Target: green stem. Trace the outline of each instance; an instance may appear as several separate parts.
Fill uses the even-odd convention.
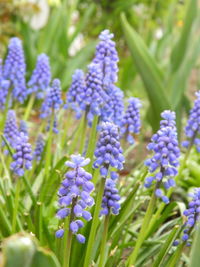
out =
[[[102,240],[100,254],[100,260],[98,265],[99,267],[103,267],[105,263],[105,257],[106,245],[108,232],[109,220],[109,214],[105,217],[104,226],[103,236]]]
[[[126,266],[130,267],[134,265],[137,259],[139,251],[145,239],[146,230],[150,221],[152,215],[154,210],[156,201],[155,190],[153,190],[153,192],[144,218],[140,232],[138,236],[138,238],[134,249],[131,255],[130,255],[126,264]]]
[[[25,187],[27,190],[32,201],[35,206],[36,204],[36,199],[32,191],[31,185],[29,183],[25,176],[22,176],[23,184],[24,182]]]
[[[96,232],[98,226],[100,209],[101,209],[101,204],[104,190],[105,184],[106,179],[105,178],[101,178],[99,189],[98,191],[96,203],[93,218],[91,228],[88,243],[86,253],[84,263],[84,267],[86,267],[90,266],[91,257],[92,249],[94,245],[95,238]]]
[[[47,142],[47,147],[45,161],[45,176],[43,177],[47,178],[49,170],[49,168],[51,164],[51,153],[52,139],[53,131],[54,117],[54,113],[52,110],[52,113],[50,123],[49,136]]]
[[[18,214],[19,199],[20,195],[21,181],[20,177],[19,179],[18,177],[16,184],[15,198],[14,201],[15,207],[13,212],[12,223],[12,233],[15,233],[16,229],[16,225]]]
[[[181,256],[181,254],[185,244],[185,242],[183,242],[177,249],[174,253],[170,259],[170,260],[166,266],[167,267],[175,267],[179,260]]]
[[[29,117],[34,104],[35,98],[35,94],[32,94],[29,100],[26,110],[24,115],[23,120],[26,120],[24,121],[28,120]]]
[[[83,126],[81,134],[80,147],[80,151],[79,149],[80,153],[81,154],[82,154],[84,150],[85,143],[86,137],[87,123],[87,119],[86,115],[87,115],[85,111]]]
[[[68,114],[67,119],[63,121],[65,121],[65,125],[64,123],[63,128],[64,128],[61,140],[61,148],[62,150],[65,146],[65,143],[67,139],[67,134],[68,130],[71,125],[72,117],[72,113],[71,110]]]
[[[84,126],[84,124],[85,116],[82,116],[81,120],[77,129],[74,136],[72,141],[69,147],[68,154],[71,155],[74,151],[77,145],[78,141],[80,137],[80,135]]]
[[[91,134],[90,135],[88,147],[86,155],[86,158],[90,158],[91,160],[91,161],[87,168],[87,171],[90,172],[92,171],[93,157],[96,144],[97,129],[98,121],[98,116],[95,116],[92,124]]]

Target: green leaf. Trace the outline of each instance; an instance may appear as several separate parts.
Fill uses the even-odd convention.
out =
[[[189,267],[199,267],[200,259],[199,246],[200,248],[200,225],[198,225],[198,229],[196,229],[194,241],[193,241],[191,253],[190,258],[190,262]]]
[[[190,0],[188,4],[188,7],[186,11],[186,16],[184,20],[184,24],[182,32],[179,39],[174,48],[171,54],[171,64],[172,64],[171,68],[171,72],[173,73],[177,71],[185,57],[188,46],[188,43],[191,41],[190,36],[192,28],[192,26],[197,14],[197,0]]]
[[[168,252],[171,247],[172,244],[176,237],[178,233],[178,230],[179,226],[175,226],[174,228],[168,236],[168,237],[161,249],[155,261],[154,262],[153,267],[157,267],[161,266],[161,264],[165,256]]]
[[[121,17],[121,21],[124,32],[125,37],[131,53],[133,60],[145,86],[146,91],[148,95],[150,103],[150,107],[153,114],[151,124],[155,131],[158,128],[160,119],[160,114],[163,110],[171,108],[170,107],[169,101],[166,94],[164,90],[163,79],[163,74],[161,70],[156,63],[154,59],[149,52],[147,47],[142,39],[135,30],[131,27],[126,18],[122,12]]]

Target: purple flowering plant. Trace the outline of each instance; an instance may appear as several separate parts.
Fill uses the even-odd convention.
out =
[[[99,34],[98,42],[90,62],[83,70],[76,64],[69,60],[69,72],[72,77],[70,81],[63,70],[58,75],[59,79],[55,79],[55,67],[50,65],[49,55],[43,53],[34,58],[34,68],[26,67],[26,54],[23,49],[23,41],[16,37],[10,39],[6,55],[0,61],[0,132],[2,137],[0,150],[0,193],[0,233],[2,238],[21,232],[28,232],[37,239],[41,246],[48,248],[48,260],[55,266],[65,267],[76,266],[127,266],[176,266],[175,263],[185,264],[189,247],[193,242],[193,238],[198,232],[200,208],[199,159],[200,143],[199,138],[200,92],[196,93],[197,98],[188,116],[185,114],[181,121],[176,108],[167,107],[160,110],[159,128],[155,125],[151,128],[146,116],[154,116],[158,103],[147,110],[147,100],[138,91],[126,90],[118,71],[119,56],[117,50],[121,48],[115,42],[114,34],[106,29]],[[31,267],[35,265],[35,261],[39,253],[44,254],[42,249],[35,254]],[[187,201],[188,191],[192,191],[191,200]],[[146,70],[143,79],[150,74]]]

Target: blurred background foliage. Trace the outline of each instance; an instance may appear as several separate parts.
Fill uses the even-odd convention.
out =
[[[61,79],[63,91],[66,91],[71,81],[71,75],[76,68],[85,68],[93,56],[98,34],[107,27],[114,33],[120,58],[119,67],[119,87],[124,90],[126,96],[136,95],[142,98],[147,111],[147,121],[155,131],[157,127],[161,111],[167,108],[176,110],[179,129],[181,128],[183,113],[188,112],[190,105],[187,97],[193,96],[198,87],[199,81],[200,35],[199,31],[200,15],[198,0],[170,0],[166,1],[158,0],[53,0],[0,0],[0,56],[5,57],[7,43],[11,36],[18,36],[23,40],[29,75],[33,69],[36,61],[37,54],[44,52],[48,54],[52,66],[53,76]]]

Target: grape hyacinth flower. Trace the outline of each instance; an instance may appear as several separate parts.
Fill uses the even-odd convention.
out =
[[[147,149],[153,151],[154,155],[149,159],[145,161],[145,164],[148,168],[150,173],[152,173],[152,176],[146,178],[145,187],[150,187],[153,183],[156,185],[155,194],[159,199],[160,197],[164,203],[169,203],[168,197],[164,195],[161,189],[162,185],[167,191],[171,187],[175,186],[175,182],[173,178],[177,175],[177,168],[179,165],[180,149],[179,151],[177,136],[175,120],[175,113],[171,111],[167,110],[160,114],[163,119],[160,123],[160,128],[157,133],[152,136],[151,141],[147,147]]]
[[[7,97],[10,84],[10,82],[9,81],[4,79],[3,74],[2,58],[1,60],[0,58],[0,110],[3,110],[5,106],[6,100]]]
[[[23,120],[20,121],[19,132],[23,132],[25,136],[26,134],[28,137],[28,128],[26,122]]]
[[[195,144],[197,151],[200,152],[200,138],[199,138],[196,136],[200,134],[200,91],[196,92],[197,99],[195,100],[193,108],[190,111],[189,119],[185,128],[185,133],[188,139],[187,141],[182,142],[182,145],[187,148],[193,144]]]
[[[56,133],[58,133],[57,125],[56,112],[57,111],[59,110],[63,102],[61,97],[61,93],[60,80],[58,79],[54,79],[52,83],[52,86],[48,89],[47,94],[45,98],[41,108],[41,112],[40,117],[43,118],[49,118],[47,129],[48,130],[49,130],[51,121],[49,117],[53,114],[54,117],[53,130]]]
[[[192,197],[192,200],[189,202],[188,209],[186,209],[183,213],[186,217],[187,218],[186,220],[184,232],[182,239],[183,241],[187,241],[192,230],[199,221],[200,217],[200,188],[195,188],[194,191],[194,193],[192,193],[188,196]],[[188,243],[187,245],[189,245]]]
[[[80,106],[82,110],[85,110],[87,117],[89,125],[91,125],[94,117],[95,115],[100,116],[101,114],[101,110],[105,102],[107,96],[105,92],[102,87],[102,72],[99,65],[97,64],[90,64],[88,67],[88,72],[86,76],[86,83],[85,90],[81,95],[81,102]]]
[[[60,80],[58,79],[54,79],[52,83],[52,85],[47,92],[47,93],[46,97],[42,105],[41,110],[41,118],[45,118],[49,116],[50,114],[56,110],[58,110],[63,102],[61,96],[61,89]]]
[[[123,168],[123,164],[125,160],[123,155],[123,151],[121,147],[119,139],[120,139],[119,135],[118,128],[115,124],[108,122],[103,122],[101,126],[100,134],[99,139],[96,146],[95,155],[96,159],[93,165],[95,169],[100,167],[100,172],[102,176],[103,177],[107,177],[109,173],[109,166],[118,170],[124,169]],[[115,179],[117,178],[116,173],[117,172],[111,171],[110,173],[111,179]]]
[[[129,104],[127,108],[126,112],[121,122],[121,128],[120,126],[122,136],[125,135],[126,139],[130,144],[134,144],[135,141],[133,137],[133,134],[139,134],[141,126],[140,115],[139,109],[141,108],[141,103],[139,99],[137,98],[136,98],[133,97],[129,98]]]
[[[94,205],[94,201],[90,194],[93,191],[94,187],[93,183],[91,182],[92,176],[91,174],[85,171],[83,167],[87,165],[90,161],[89,157],[86,159],[80,155],[71,155],[71,161],[66,161],[66,166],[72,169],[67,172],[58,193],[59,197],[59,204],[60,208],[57,213],[57,217],[62,220],[63,219],[70,215],[70,231],[76,235],[77,240],[81,243],[85,243],[85,237],[78,233],[79,229],[83,227],[85,223],[81,220],[83,219],[89,222],[92,218],[91,213],[86,209]],[[59,229],[56,233],[56,238],[61,238],[64,234],[64,229]]]
[[[113,87],[112,94],[110,99],[112,103],[112,108],[111,121],[115,124],[119,126],[120,126],[124,111],[124,96],[123,91],[119,88],[113,85]],[[106,119],[107,118],[104,118],[104,122]],[[109,115],[108,113],[108,117],[110,117]],[[107,105],[109,102],[108,100]],[[107,110],[109,110],[108,108]]]
[[[29,89],[28,87],[28,92],[29,94],[34,93],[36,93],[38,99],[39,98],[43,98],[46,90],[48,89],[51,79],[51,71],[50,66],[49,59],[47,55],[43,53],[38,56],[36,66],[28,83]]]
[[[15,111],[13,110],[9,110],[7,114],[7,116],[4,131],[4,135],[9,144],[12,148],[15,148],[16,143],[16,139],[19,134],[17,123]],[[3,145],[5,145],[4,143],[3,141]]]
[[[3,75],[5,79],[10,81],[10,86],[14,87],[13,88],[12,94],[14,99],[16,99],[21,103],[23,103],[26,98],[27,94],[25,77],[26,71],[26,66],[25,62],[24,53],[21,40],[19,38],[15,37],[11,38],[8,47],[8,54],[6,58],[3,71]]]
[[[36,145],[35,150],[33,155],[34,157],[37,161],[38,163],[41,159],[44,148],[45,142],[42,134],[39,134],[37,139],[36,141]]]
[[[109,30],[105,30],[100,33],[99,37],[100,41],[96,47],[96,52],[95,57],[93,60],[94,63],[100,64],[101,69],[103,74],[103,83],[104,89],[108,90],[109,85],[114,83],[117,82],[118,78],[117,76],[118,68],[117,64],[119,60],[117,52],[115,47],[115,43],[112,39],[114,36],[114,34],[110,33]]]
[[[16,145],[15,150],[16,150],[13,156],[13,161],[10,166],[11,170],[16,174],[19,176],[23,176],[24,174],[25,169],[30,170],[32,167],[32,159],[33,159],[31,154],[32,154],[31,144],[29,143],[28,142],[28,136],[24,135],[24,134],[22,131],[16,138]]]
[[[119,193],[118,195],[118,190],[116,187],[116,182],[111,179],[107,179],[106,182],[105,186],[104,191],[102,202],[102,206],[101,204],[102,209],[100,213],[100,215],[106,215],[110,214],[110,212],[114,215],[115,215],[119,214],[120,206],[119,202],[120,198]]]
[[[72,82],[70,87],[67,93],[66,98],[66,103],[63,107],[67,109],[70,108],[75,111],[76,115],[77,120],[78,119],[80,118],[82,114],[82,109],[81,111],[80,105],[82,101],[82,99],[81,97],[83,93],[85,90],[85,79],[83,70],[77,69],[74,73],[72,77]]]

